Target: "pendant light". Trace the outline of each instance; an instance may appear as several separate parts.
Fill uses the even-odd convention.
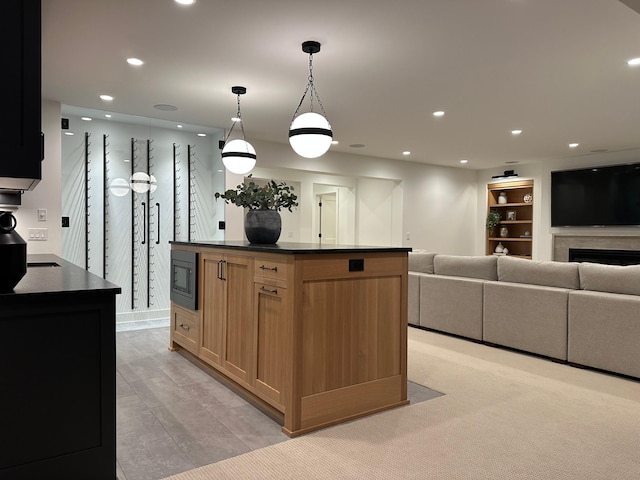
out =
[[[231,92],[237,95],[237,113],[233,120],[232,125],[224,141],[224,146],[221,154],[223,163],[226,169],[235,174],[245,174],[251,171],[254,167],[256,163],[256,152],[252,145],[246,141],[244,129],[241,116],[240,105],[240,95],[246,94],[246,88],[241,86],[232,86]],[[234,128],[239,122],[242,133],[242,138],[229,140]]]
[[[320,43],[315,41],[305,41],[302,45],[302,50],[309,55],[309,73],[308,82],[299,104],[295,111],[289,131],[289,141],[294,151],[301,156],[308,158],[316,158],[321,156],[328,151],[332,141],[332,132],[331,127],[326,118],[326,114],[314,84],[312,60],[314,54],[320,51]],[[310,112],[305,113],[298,116],[300,108],[308,92],[310,92]],[[322,112],[322,115],[313,111],[313,102],[314,96]]]

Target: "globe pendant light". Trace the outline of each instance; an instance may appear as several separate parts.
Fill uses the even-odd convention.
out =
[[[320,43],[313,41],[305,41],[302,45],[302,51],[309,54],[309,73],[308,82],[299,104],[295,111],[289,131],[289,141],[294,151],[301,156],[308,158],[316,158],[321,156],[326,153],[331,145],[333,135],[330,124],[327,120],[325,111],[315,87],[314,83],[312,62],[313,54],[320,51]],[[305,113],[298,116],[299,110],[308,92],[310,92],[310,112]],[[313,112],[313,100],[315,97],[323,115]]]
[[[237,112],[227,136],[224,141],[224,145],[221,153],[223,163],[226,169],[235,174],[245,174],[251,171],[254,167],[256,163],[256,152],[252,145],[245,140],[245,133],[241,117],[240,104],[240,95],[246,94],[246,88],[241,86],[232,86],[231,92],[237,95]],[[242,139],[237,139],[229,140],[234,128],[239,122],[242,132]]]

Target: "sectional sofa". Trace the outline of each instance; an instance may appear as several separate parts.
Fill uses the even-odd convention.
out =
[[[458,256],[419,251],[409,252],[409,324],[459,336],[493,345],[503,346],[548,357],[554,360],[640,378],[640,266],[615,266],[598,264],[527,260],[509,256]]]

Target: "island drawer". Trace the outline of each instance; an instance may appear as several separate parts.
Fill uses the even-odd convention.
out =
[[[199,318],[197,313],[180,307],[172,303],[171,310],[171,332],[172,340],[193,353],[197,353],[197,348],[199,340]]]
[[[261,258],[259,257],[254,260],[254,281],[264,283],[275,285],[286,286],[287,278],[287,262],[266,258]]]

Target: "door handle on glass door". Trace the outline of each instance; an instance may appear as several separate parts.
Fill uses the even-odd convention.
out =
[[[160,226],[160,204],[158,203],[156,203],[157,211],[157,241],[154,243],[159,244],[160,244],[160,231],[161,233]]]

